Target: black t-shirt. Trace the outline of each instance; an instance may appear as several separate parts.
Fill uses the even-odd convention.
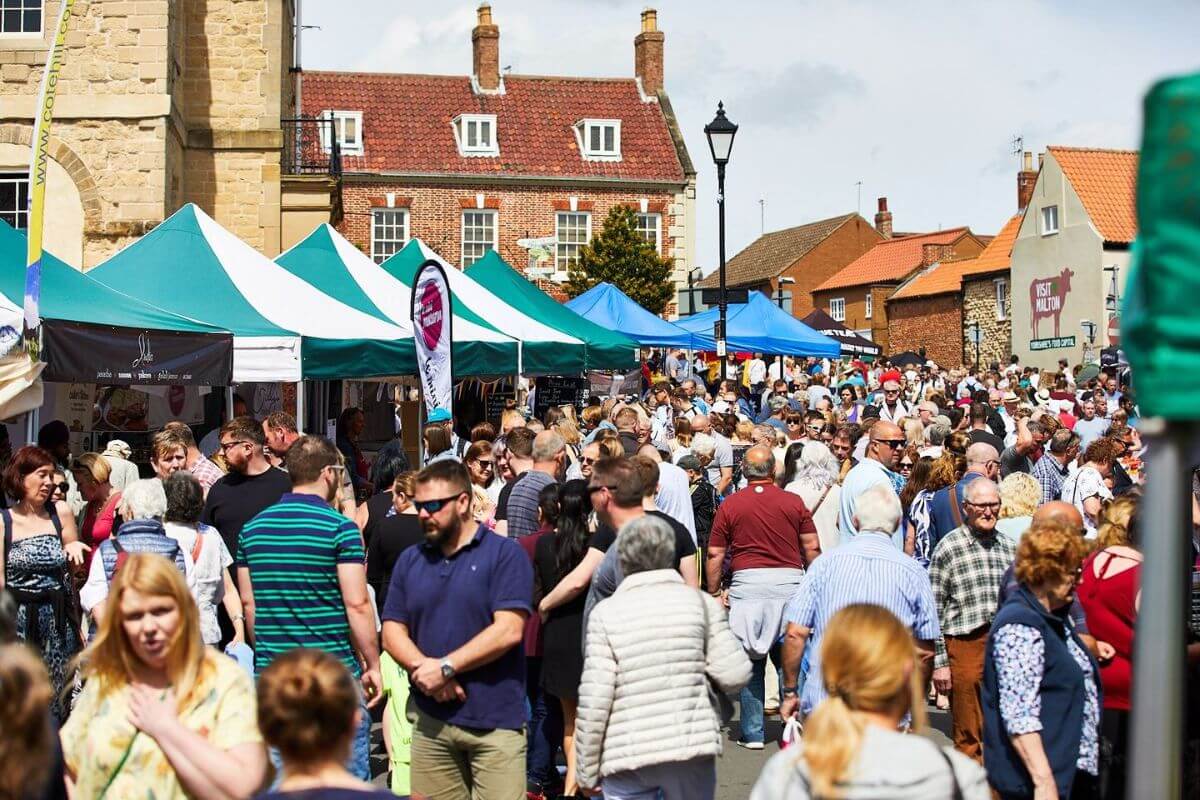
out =
[[[228,473],[214,484],[210,489],[200,521],[214,527],[219,531],[231,555],[236,556],[241,529],[257,514],[279,501],[282,495],[292,490],[290,476],[281,469],[271,467],[259,475],[249,476],[234,472]]]
[[[411,546],[419,544],[424,540],[423,528],[419,517],[415,514],[398,513],[379,521],[367,550],[367,581],[375,590],[377,608],[384,608],[387,592],[396,562],[403,551]]]
[[[510,493],[517,482],[528,473],[528,470],[515,476],[513,480],[502,487],[497,499],[497,505],[494,519],[498,521],[507,519],[507,506]]]
[[[971,430],[969,434],[969,439],[971,444],[984,443],[991,445],[995,448],[998,455],[1003,453],[1005,449],[1003,441],[1001,438],[986,430]]]
[[[696,547],[687,528],[673,518],[657,510],[645,512],[666,522],[672,529],[675,539],[675,566],[686,557],[693,555],[696,551]],[[616,540],[616,531],[610,526],[600,523],[596,531],[589,540],[588,546],[606,553]]]

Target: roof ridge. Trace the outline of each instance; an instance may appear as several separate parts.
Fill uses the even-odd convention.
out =
[[[969,225],[964,225],[931,232],[909,234],[899,238],[894,238],[886,239],[877,243],[875,247],[891,244],[910,242],[914,240],[932,236],[939,236],[952,233],[969,231]]]
[[[470,75],[437,73],[395,72],[360,70],[302,70],[303,76],[343,76],[348,77],[375,76],[389,78],[436,78],[470,80]],[[605,76],[581,76],[528,74],[508,73],[503,76],[506,81],[511,79],[526,80],[565,80],[582,82],[635,83],[637,77]]]
[[[1053,150],[1073,152],[1092,152],[1116,154],[1125,154],[1136,155],[1140,154],[1140,150],[1136,149],[1112,148],[1107,148],[1080,146],[1054,145],[1047,145],[1047,151]]]
[[[849,213],[835,216],[796,225],[781,229],[765,232],[760,235],[759,239],[780,234],[792,232],[804,228],[816,226],[840,220],[844,221],[858,215],[855,211]]]

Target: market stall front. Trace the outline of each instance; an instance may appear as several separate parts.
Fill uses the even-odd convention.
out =
[[[870,340],[852,331],[820,309],[815,309],[802,319],[803,323],[819,333],[838,341],[842,348],[842,353],[848,356],[852,355],[867,359],[878,358],[882,352],[881,347]]]
[[[606,329],[618,331],[646,347],[675,347],[689,350],[710,351],[715,350],[715,343],[710,333],[704,334],[685,330],[643,308],[614,285],[602,281],[587,291],[568,301],[565,306],[591,322]]]
[[[748,303],[727,305],[727,346],[730,351],[826,358],[838,358],[841,354],[841,345],[834,339],[819,333],[779,308],[761,292],[750,291]],[[706,311],[677,320],[678,326],[695,333],[711,334],[719,317],[719,309],[713,308]]]

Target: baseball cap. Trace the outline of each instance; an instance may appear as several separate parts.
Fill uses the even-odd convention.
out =
[[[427,416],[427,422],[432,423],[449,422],[452,418],[450,411],[447,409],[438,407],[430,410]]]

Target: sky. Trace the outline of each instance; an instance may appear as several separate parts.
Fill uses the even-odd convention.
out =
[[[1161,77],[1200,69],[1195,31],[1200,30],[1200,4],[1192,0],[1053,2],[1046,0],[920,0],[750,1],[662,0],[655,5],[665,40],[665,83],[698,174],[696,259],[706,274],[718,264],[716,177],[703,132],[720,100],[739,129],[726,175],[727,257],[767,232],[858,210],[872,221],[877,197],[887,196],[896,231],[914,232],[968,225],[977,233],[994,234],[1016,210],[1016,136],[1035,154],[1050,145],[1137,148],[1143,95]],[[409,0],[303,0],[303,25],[302,60],[303,68],[468,75],[471,69],[470,29],[475,25],[475,2],[414,3]],[[633,75],[633,42],[645,3],[616,0],[492,0],[494,22],[500,27],[501,65],[521,74],[621,77]]]

